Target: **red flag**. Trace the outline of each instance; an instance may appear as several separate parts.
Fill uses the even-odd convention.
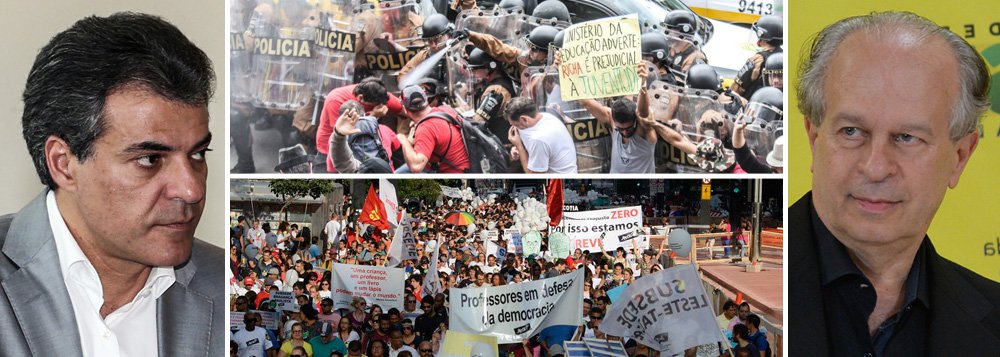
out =
[[[379,229],[385,230],[389,229],[389,223],[386,217],[386,211],[384,205],[375,192],[373,185],[370,185],[369,191],[365,200],[359,219],[359,221],[372,225]]]
[[[550,226],[558,226],[561,221],[563,214],[563,188],[561,179],[550,179],[546,189],[547,193],[547,204],[548,214],[550,218]]]

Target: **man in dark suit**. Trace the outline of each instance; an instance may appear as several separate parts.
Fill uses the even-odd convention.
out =
[[[900,356],[929,355],[1000,356],[1000,285],[940,257],[925,234],[948,188],[955,187],[977,143],[979,120],[988,105],[989,72],[976,50],[958,36],[912,13],[886,12],[844,19],[826,28],[814,40],[797,93],[813,155],[813,190],[789,208],[789,353],[795,356]]]
[[[23,134],[37,172],[46,189],[18,213],[0,218],[0,356],[95,356],[102,355],[221,356],[225,351],[225,302],[222,249],[193,238],[204,207],[208,169],[204,156],[210,142],[207,105],[216,84],[210,60],[174,26],[155,16],[120,12],[108,17],[86,17],[55,37],[38,53],[24,92]]]

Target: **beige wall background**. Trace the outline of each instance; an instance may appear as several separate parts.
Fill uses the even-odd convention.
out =
[[[38,52],[55,34],[67,28],[80,18],[92,15],[106,16],[119,11],[133,11],[159,15],[175,25],[212,59],[218,81],[215,96],[209,107],[211,119],[210,128],[216,139],[208,156],[211,169],[208,179],[206,207],[196,234],[199,238],[222,247],[227,245],[225,192],[228,188],[225,178],[225,149],[227,144],[225,102],[225,1],[174,0],[170,1],[101,0],[97,1],[0,1],[0,25],[4,40],[0,62],[0,144],[0,161],[3,183],[0,187],[0,215],[16,212],[44,189],[34,170],[21,133],[21,118],[23,107],[21,97],[27,75]]]

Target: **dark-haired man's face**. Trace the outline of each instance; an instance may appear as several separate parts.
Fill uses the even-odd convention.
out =
[[[208,127],[207,106],[191,106],[171,101],[141,89],[127,88],[108,94],[103,111],[106,122],[104,133],[94,141],[91,156],[82,161],[70,153],[61,140],[50,137],[46,143],[50,171],[59,187],[56,196],[62,215],[86,254],[100,254],[103,263],[122,268],[140,266],[177,266],[190,258],[194,233],[204,208],[208,167],[204,156],[211,139]]]

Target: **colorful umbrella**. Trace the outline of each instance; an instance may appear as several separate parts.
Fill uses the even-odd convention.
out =
[[[473,215],[468,212],[464,211],[451,211],[445,218],[445,222],[449,224],[458,225],[466,225],[473,224],[475,221]]]

